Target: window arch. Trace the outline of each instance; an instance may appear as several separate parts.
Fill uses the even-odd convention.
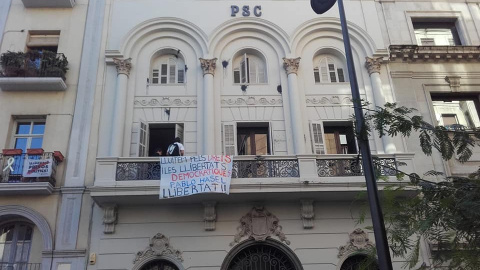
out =
[[[235,84],[262,84],[267,83],[267,78],[266,61],[262,54],[255,50],[247,49],[248,50],[243,50],[237,53],[234,59],[233,64],[233,80]]]
[[[159,53],[157,57],[153,59],[151,67],[150,82],[152,84],[181,84],[185,83],[185,77],[186,69],[185,62],[182,56],[179,51],[171,50],[166,50]]]
[[[30,249],[31,249],[33,233],[33,226],[25,222],[10,222],[12,223],[7,223],[0,226],[0,246],[3,251],[0,255],[0,265],[6,265],[7,269],[9,265],[13,267],[15,265],[20,269],[26,268],[29,261]]]
[[[179,270],[179,269],[176,265],[171,262],[167,260],[154,260],[142,266],[141,270]]]
[[[346,82],[346,75],[344,62],[338,57],[332,54],[322,54],[315,57],[314,62],[314,75],[315,83],[337,83]]]
[[[377,270],[379,269],[378,265],[376,261],[369,260],[367,256],[362,254],[358,254],[348,257],[342,264],[340,270],[358,270],[362,269],[371,270]]]

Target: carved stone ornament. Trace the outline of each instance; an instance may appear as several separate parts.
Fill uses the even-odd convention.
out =
[[[115,232],[115,225],[117,222],[117,205],[107,205],[103,206],[104,215],[103,219],[104,229],[104,233],[107,234],[111,234]]]
[[[374,73],[380,73],[382,62],[383,64],[383,59],[382,57],[374,58],[366,57],[365,67],[367,68],[369,75],[373,74]]]
[[[210,74],[214,75],[214,70],[215,72],[217,58],[209,59],[207,59],[199,58],[201,65],[201,67],[203,71],[203,75]]]
[[[117,72],[117,74],[125,74],[125,75],[129,76],[132,65],[131,64],[131,58],[125,59],[112,58],[116,66]]]
[[[454,92],[458,92],[460,87],[460,81],[461,77],[459,76],[446,76],[445,79],[446,82],[448,82],[453,93]]]
[[[216,210],[215,205],[216,207],[216,202],[205,202],[203,203],[204,207],[204,214],[205,230],[208,231],[214,231],[216,228],[216,218],[217,220]]]
[[[307,107],[309,105],[346,105],[351,106],[353,103],[351,98],[352,97],[347,95],[343,96],[340,96],[337,95],[333,96],[319,96],[313,97],[311,96],[306,98]]]
[[[339,252],[338,256],[339,258],[352,253],[355,252],[368,250],[374,248],[374,244],[373,243],[369,241],[368,234],[363,231],[362,229],[358,228],[357,227],[349,236],[350,240],[349,240],[348,244],[339,248]]]
[[[164,106],[169,107],[176,107],[195,106],[197,105],[197,101],[195,99],[191,99],[179,97],[164,97],[160,98],[153,98],[148,100],[146,99],[137,99],[133,102],[135,106],[148,107],[160,107]]]
[[[159,256],[170,255],[176,258],[178,261],[183,262],[182,253],[181,251],[175,249],[170,246],[169,239],[164,235],[159,233],[150,239],[149,246],[143,251],[139,251],[136,256],[133,262],[136,263],[146,257],[153,256]]]
[[[222,105],[239,106],[280,106],[284,103],[283,102],[281,98],[255,97],[247,97],[249,98],[242,97],[238,97],[236,98],[222,99],[221,102]]]
[[[288,245],[290,244],[290,241],[286,239],[286,235],[282,232],[282,228],[279,224],[279,220],[276,216],[272,214],[262,206],[254,206],[252,210],[240,219],[240,225],[237,229],[237,233],[234,237],[234,241],[229,244],[232,246],[239,242],[243,237],[247,237],[255,240],[256,241],[263,241],[272,236],[277,236],[280,240]]]
[[[297,74],[301,58],[300,57],[296,58],[286,58],[284,57],[283,59],[284,63],[284,67],[288,76],[290,74],[292,73]]]
[[[313,200],[302,200],[301,203],[301,216],[303,224],[304,229],[310,229],[314,227],[314,218],[315,216],[314,211]]]

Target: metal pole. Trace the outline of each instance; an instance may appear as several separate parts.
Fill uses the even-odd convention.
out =
[[[357,138],[358,144],[362,157],[363,168],[366,180],[369,205],[371,214],[379,264],[380,270],[392,270],[392,266],[384,223],[383,216],[379,202],[378,193],[372,158],[369,145],[368,138],[361,133],[365,122],[358,85],[353,59],[350,41],[343,3],[343,0],[337,0],[338,4],[342,29],[344,43],[349,76],[354,106],[354,110],[356,121],[356,126],[357,134],[361,134]]]

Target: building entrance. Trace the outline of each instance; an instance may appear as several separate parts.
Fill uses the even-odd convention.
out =
[[[227,269],[228,270],[290,270],[298,270],[295,266],[294,262],[290,258],[285,252],[272,245],[261,243],[245,247],[236,254],[231,261]]]
[[[150,262],[142,267],[141,270],[180,270],[174,264],[165,260],[156,260],[151,262]]]

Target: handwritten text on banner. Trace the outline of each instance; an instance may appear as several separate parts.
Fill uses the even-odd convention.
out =
[[[232,158],[229,156],[213,155],[204,155],[200,156],[187,156],[165,157],[160,158],[161,173],[160,192],[160,199],[171,198],[186,196],[202,193],[220,193],[229,194],[232,171]]]

